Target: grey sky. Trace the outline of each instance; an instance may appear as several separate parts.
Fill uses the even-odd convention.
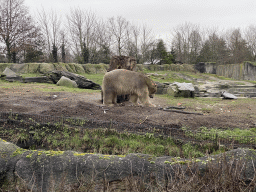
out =
[[[171,30],[179,25],[189,22],[193,24],[198,24],[200,27],[205,28],[217,27],[220,29],[226,29],[238,27],[243,28],[253,24],[256,25],[256,0],[25,0],[25,4],[30,8],[30,12],[33,14],[37,9],[40,10],[42,5],[46,11],[52,9],[63,14],[69,12],[70,7],[78,7],[95,12],[98,17],[103,18],[107,18],[115,16],[122,16],[132,23],[137,24],[141,24],[145,23],[152,28],[155,34],[159,37],[159,34],[163,38],[170,36]]]

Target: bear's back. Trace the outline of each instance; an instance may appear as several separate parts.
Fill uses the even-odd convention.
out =
[[[106,73],[103,80],[105,84],[108,84],[108,87],[114,87],[117,89],[121,88],[122,86],[122,89],[127,89],[125,88],[131,87],[136,89],[139,88],[143,88],[146,86],[145,79],[144,75],[140,73],[128,70],[122,69],[116,69],[112,71]]]

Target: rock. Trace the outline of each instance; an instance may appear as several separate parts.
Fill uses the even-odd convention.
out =
[[[21,148],[9,142],[7,142],[4,140],[0,139],[0,189],[3,183],[1,181],[6,180],[9,182],[13,182],[15,179],[15,175],[14,175],[16,163],[18,160],[19,159],[12,155],[14,154],[13,153]]]
[[[18,75],[13,71],[7,67],[6,67],[4,71],[3,70],[3,74],[7,75],[5,76],[8,77],[18,77]]]
[[[6,67],[4,71],[3,72],[4,75],[6,75],[5,80],[9,81],[10,82],[18,81],[23,82],[23,78],[22,77],[18,75],[13,71],[7,67]],[[4,78],[3,76],[0,77]]]
[[[157,85],[157,90],[156,94],[167,94],[167,89],[169,85],[169,82],[168,84],[164,83],[155,82]]]
[[[61,77],[61,78],[57,83],[58,86],[63,86],[73,88],[77,88],[78,87],[76,82],[72,80],[71,80],[68,78],[64,76]]]
[[[12,144],[0,139],[0,178],[2,182],[0,182],[0,188],[3,183],[10,183],[17,179],[21,179],[30,191],[54,191],[63,185],[67,188],[71,185],[83,183],[92,181],[96,184],[101,184],[107,182],[119,181],[130,176],[140,176],[146,183],[153,176],[158,184],[163,184],[166,182],[172,182],[167,178],[174,178],[178,170],[181,170],[186,174],[184,178],[189,178],[195,174],[202,176],[209,171],[209,166],[218,168],[222,165],[229,165],[237,169],[236,164],[240,161],[245,164],[241,173],[241,176],[244,181],[249,181],[253,179],[255,174],[254,164],[256,163],[256,155],[255,150],[247,149],[237,149],[229,151],[224,154],[212,155],[194,159],[186,159],[174,158],[169,156],[155,157],[151,155],[141,154],[115,155],[109,155],[82,153],[71,151],[54,151],[28,150],[22,149]],[[189,170],[186,175],[187,168]],[[195,171],[200,170],[199,173]]]
[[[192,83],[180,83],[176,82],[174,83],[169,85],[168,90],[167,88],[167,93],[170,95],[172,95],[176,97],[194,97],[195,95],[195,89]]]
[[[52,82],[56,84],[60,79],[63,75],[64,76],[76,82],[78,86],[78,88],[89,89],[96,89],[100,90],[101,88],[101,86],[88,79],[83,76],[66,71],[61,71],[55,70],[46,74],[46,75]]]
[[[0,79],[5,79],[6,75],[4,73],[0,72]]]
[[[222,95],[223,99],[236,99],[238,98],[234,95],[225,91],[224,91],[222,92],[221,93],[221,97]]]

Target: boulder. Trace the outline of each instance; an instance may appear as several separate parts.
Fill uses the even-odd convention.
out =
[[[234,95],[225,91],[224,91],[222,92],[221,93],[221,97],[223,97],[223,99],[236,99],[238,98]]]
[[[10,82],[18,81],[23,82],[23,78],[22,77],[18,75],[13,71],[7,67],[6,67],[4,71],[3,72],[4,75],[6,76],[5,79],[6,80]],[[2,78],[4,77],[2,76],[1,76]]]
[[[7,67],[6,67],[4,71],[3,70],[3,74],[7,75],[5,76],[8,77],[18,77],[18,75],[13,71]]]
[[[192,83],[180,83],[177,82],[170,84],[167,90],[167,93],[170,95],[172,95],[176,97],[194,97],[195,95],[195,89]]]
[[[78,88],[89,89],[95,89],[100,90],[101,88],[102,87],[98,84],[97,84],[81,75],[80,75],[66,71],[62,71],[54,70],[55,71],[48,72],[46,75],[52,82],[56,84],[60,79],[63,75],[64,76],[76,82],[78,87]]]
[[[18,158],[14,156],[13,155],[15,151],[19,151],[20,149],[19,147],[9,142],[7,142],[4,140],[0,139],[0,188],[3,183],[1,181],[7,180],[8,182],[12,182],[15,180],[15,176],[14,173],[16,164],[18,160]]]
[[[176,173],[182,171],[184,175],[183,179],[189,179],[195,175],[203,176],[209,173],[209,166],[213,168],[219,168],[221,175],[225,169],[220,169],[221,165],[225,166],[230,165],[230,168],[237,169],[237,164],[240,161],[247,166],[242,166],[241,176],[244,181],[249,181],[253,180],[255,173],[254,166],[256,162],[256,154],[255,150],[247,149],[238,149],[232,150],[223,154],[214,155],[193,159],[184,159],[167,156],[161,157],[155,157],[150,155],[142,154],[114,155],[109,155],[82,153],[71,151],[56,151],[28,150],[22,149],[12,144],[0,139],[0,178],[2,182],[0,182],[0,188],[3,183],[10,183],[13,187],[13,181],[22,180],[24,184],[31,191],[54,191],[64,186],[66,190],[70,186],[78,185],[92,182],[95,184],[109,183],[127,178],[131,176],[142,178],[146,182],[150,182],[153,177],[157,183],[164,186],[164,184],[173,181],[168,178],[175,178]],[[187,173],[185,170],[189,170]]]
[[[157,84],[157,90],[156,94],[167,94],[167,89],[169,85],[169,84],[162,83],[158,82],[154,82]]]
[[[0,79],[5,79],[6,75],[1,72],[0,73]]]
[[[77,88],[78,87],[76,82],[72,80],[71,80],[68,78],[64,76],[61,77],[61,78],[57,83],[58,86],[64,86],[72,88]]]

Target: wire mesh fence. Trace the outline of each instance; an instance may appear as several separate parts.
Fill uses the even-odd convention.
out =
[[[168,127],[157,125],[151,124],[153,125],[147,124],[147,125],[132,123],[125,123],[113,121],[112,120],[106,121],[102,121],[93,119],[79,118],[59,116],[52,116],[32,114],[17,113],[13,113],[11,111],[8,113],[4,112],[0,112],[0,126],[5,125],[20,127],[25,128],[29,131],[30,127],[34,127],[35,126],[39,127],[46,126],[50,127],[54,129],[58,126],[62,127],[66,126],[73,127],[85,128],[89,129],[102,128],[114,129],[118,132],[122,133],[124,132],[128,133],[143,134],[149,133],[155,135],[153,136],[171,137],[176,140],[188,142],[201,143],[214,143],[217,145],[223,145],[227,147],[243,147],[256,148],[256,136],[223,136],[217,133],[209,133],[202,131],[197,131],[185,130],[175,127]],[[4,135],[0,135],[0,138],[4,138]]]

